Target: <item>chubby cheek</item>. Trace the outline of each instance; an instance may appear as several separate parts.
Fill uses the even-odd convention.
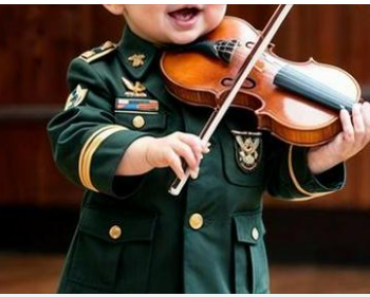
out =
[[[204,27],[205,32],[203,33],[207,33],[213,30],[220,25],[225,15],[226,9],[226,5],[222,4],[213,4],[211,5],[207,5],[204,16]]]

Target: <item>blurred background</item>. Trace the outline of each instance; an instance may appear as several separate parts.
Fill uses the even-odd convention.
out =
[[[66,73],[69,62],[84,51],[99,45],[107,40],[118,41],[122,35],[123,20],[111,16],[100,6],[54,6],[0,5],[0,183],[0,293],[51,293],[55,292],[66,252],[78,219],[79,207],[82,201],[82,190],[68,183],[57,170],[53,162],[46,132],[46,124],[56,112],[62,108],[68,95],[66,84]],[[292,203],[275,201],[267,196],[264,217],[268,231],[267,236],[268,252],[271,264],[272,293],[370,293],[370,261],[370,147],[348,163],[348,186],[339,193],[310,202]],[[289,60],[304,61],[311,57],[321,62],[336,65],[348,71],[360,82],[365,100],[370,98],[370,6],[356,5],[296,6],[275,39],[276,53]],[[261,30],[276,6],[264,5],[230,5],[228,13],[245,19]]]

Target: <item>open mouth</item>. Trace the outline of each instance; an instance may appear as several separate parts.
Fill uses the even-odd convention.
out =
[[[194,25],[198,18],[201,13],[202,9],[200,7],[196,6],[185,6],[187,7],[182,7],[179,9],[172,11],[171,10],[168,14],[171,20],[178,26],[182,28],[186,29]]]

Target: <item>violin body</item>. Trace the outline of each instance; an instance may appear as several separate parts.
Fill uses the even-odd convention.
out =
[[[303,63],[292,62],[283,59],[274,54],[272,45],[256,65],[233,102],[232,107],[246,109],[254,112],[258,120],[258,128],[269,131],[285,142],[300,146],[315,146],[323,144],[331,140],[342,130],[338,111],[342,108],[350,109],[361,97],[361,91],[359,85],[353,77],[344,71],[334,66],[318,63],[312,59]],[[222,59],[217,59],[196,51],[177,51],[166,52],[161,58],[161,67],[168,91],[182,102],[196,106],[216,109],[220,108],[254,43],[258,38],[260,33],[245,21],[237,18],[227,17],[218,28],[206,36],[206,40],[214,42],[221,54],[229,59],[227,63]],[[320,102],[314,101],[318,97]]]

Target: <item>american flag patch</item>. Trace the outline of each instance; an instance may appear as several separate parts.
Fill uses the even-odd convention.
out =
[[[145,99],[116,99],[116,107],[115,105],[116,110],[137,111],[155,112],[159,110],[159,103],[157,100]]]

